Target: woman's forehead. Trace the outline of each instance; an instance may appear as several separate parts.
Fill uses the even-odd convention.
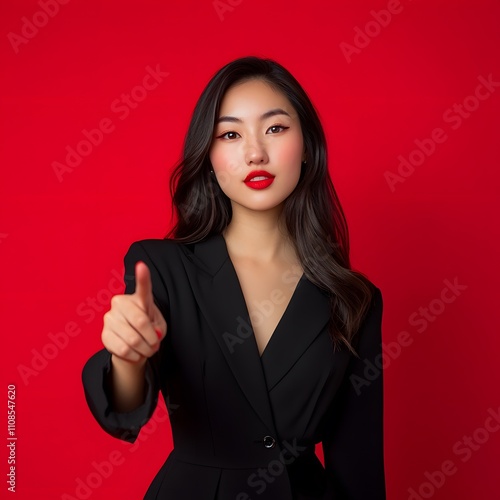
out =
[[[236,84],[229,88],[222,99],[219,111],[219,118],[224,115],[242,119],[259,118],[263,117],[264,119],[272,115],[263,116],[264,114],[274,110],[281,110],[291,118],[296,117],[296,112],[287,97],[281,92],[272,87],[270,84],[260,79],[254,79]],[[227,120],[236,122],[238,120]]]

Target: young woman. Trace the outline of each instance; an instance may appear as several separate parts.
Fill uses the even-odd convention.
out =
[[[382,292],[361,273],[350,268],[347,224],[328,171],[325,135],[315,109],[296,79],[282,66],[269,58],[243,57],[227,64],[214,75],[198,100],[186,137],[182,159],[174,169],[170,186],[177,222],[164,239],[146,239],[132,243],[125,257],[125,294],[112,297],[111,308],[104,316],[103,349],[92,356],[83,369],[83,383],[88,404],[98,423],[111,435],[133,443],[155,410],[160,390],[168,406],[174,446],[146,493],[145,499],[233,500],[260,499],[272,500],[317,499],[384,500],[385,496],[383,441],[383,379],[381,365]],[[315,454],[315,443],[323,445],[325,468]]]

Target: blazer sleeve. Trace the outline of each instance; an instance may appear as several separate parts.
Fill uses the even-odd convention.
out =
[[[385,500],[386,496],[383,440],[383,383],[382,360],[382,337],[381,328],[383,304],[381,290],[375,287],[371,305],[357,336],[356,351],[359,355],[359,359],[352,355],[339,390],[334,398],[323,444],[324,457],[326,473],[333,485],[337,500]]]
[[[162,349],[158,350],[154,355],[147,360],[145,369],[146,389],[144,402],[135,410],[128,412],[117,412],[112,407],[108,382],[111,368],[111,353],[104,348],[93,355],[85,364],[82,373],[82,381],[86,400],[92,414],[101,427],[110,435],[128,442],[134,443],[142,426],[146,424],[151,417],[157,405],[160,386],[160,377],[159,373],[162,356]],[[156,267],[141,242],[133,242],[129,248],[124,258],[125,270],[125,294],[135,293],[135,264],[139,259],[147,264],[151,274],[154,301],[166,318],[165,310],[168,310],[168,298],[163,281]],[[162,300],[157,299],[161,294]],[[159,294],[160,289],[163,293]]]

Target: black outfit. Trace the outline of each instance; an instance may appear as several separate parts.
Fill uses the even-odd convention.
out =
[[[147,392],[144,403],[134,411],[119,414],[111,409],[107,383],[111,355],[105,348],[91,356],[83,370],[83,384],[88,405],[95,418],[105,431],[119,439],[134,442],[141,428],[153,414],[160,390],[167,404],[175,407],[170,416],[174,448],[148,488],[145,499],[194,500],[307,500],[385,500],[383,444],[383,372],[373,375],[373,365],[380,366],[381,342],[382,294],[376,286],[371,307],[353,344],[361,359],[356,358],[346,349],[334,351],[328,331],[329,305],[327,295],[302,275],[287,307],[261,357],[251,327],[246,303],[223,236],[215,235],[195,244],[182,244],[169,239],[149,239],[133,242],[125,257],[125,294],[135,291],[134,267],[137,260],[145,261],[151,272],[154,298],[167,323],[167,333],[159,350],[146,363]],[[325,468],[314,453],[315,443],[323,442]],[[372,371],[368,380],[363,370],[372,362]],[[357,390],[361,379],[366,382]]]

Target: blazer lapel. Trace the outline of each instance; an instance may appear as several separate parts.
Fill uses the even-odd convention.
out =
[[[261,359],[269,391],[282,379],[308,347],[323,330],[328,325],[330,305],[327,295],[305,277],[303,275],[281,320],[278,324],[263,353]]]
[[[297,286],[289,304],[266,347],[261,358],[259,353],[244,297],[238,278],[228,253],[223,235],[217,234],[197,243],[190,245],[194,251],[186,250],[186,255],[197,268],[197,273],[188,273],[195,297],[228,364],[242,390],[252,406],[266,425],[274,431],[274,423],[269,398],[269,391],[287,372],[326,325],[329,315],[328,298],[303,275]]]

